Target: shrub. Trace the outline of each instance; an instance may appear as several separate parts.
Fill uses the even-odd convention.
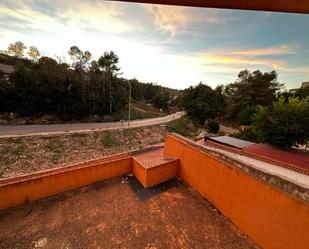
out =
[[[247,107],[239,112],[237,116],[237,120],[240,124],[245,125],[250,125],[253,117],[257,110],[257,108],[253,106],[251,107]]]
[[[218,132],[220,127],[218,122],[217,122],[213,120],[207,120],[205,123],[207,131],[211,132],[212,133],[216,133]]]
[[[238,132],[233,134],[233,138],[234,137],[241,139],[247,140],[253,142],[259,142],[256,134],[253,128],[254,127],[248,126],[250,127],[247,127]]]
[[[260,141],[265,142],[281,147],[287,147],[296,146],[300,144],[304,144],[308,143],[309,139],[309,97],[301,100],[297,98],[289,98],[287,102],[282,96],[278,102],[274,102],[272,108],[266,107],[260,107],[255,115],[253,122],[253,127],[255,132],[257,136]]]
[[[186,137],[194,138],[197,134],[198,129],[197,129],[196,125],[192,123],[192,121],[187,117],[185,116],[178,119],[168,123],[166,126],[167,131],[170,132],[174,132]]]

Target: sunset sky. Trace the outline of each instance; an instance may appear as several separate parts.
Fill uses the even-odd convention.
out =
[[[51,56],[58,55],[68,62],[67,50],[74,44],[83,50],[89,50],[96,60],[105,50],[112,50],[117,53],[120,58],[120,66],[124,77],[130,78],[134,77],[144,82],[154,82],[169,87],[181,89],[196,84],[201,81],[213,87],[219,84],[226,84],[236,80],[238,72],[243,69],[268,71],[275,70],[279,73],[279,81],[286,83],[288,89],[299,87],[302,81],[309,81],[309,15],[260,12],[165,6],[88,0],[83,1],[63,0],[52,1],[0,0],[0,50],[5,50],[11,42],[19,40],[23,42],[28,46],[35,46],[46,55]]]

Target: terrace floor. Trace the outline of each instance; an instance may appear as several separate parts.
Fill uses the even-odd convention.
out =
[[[212,205],[193,190],[176,180],[172,180],[149,189],[145,189],[131,176],[115,178],[75,190],[17,207],[0,211],[0,248],[55,248],[59,249],[80,248],[132,248],[136,249],[181,248],[257,248],[256,244],[218,212]]]

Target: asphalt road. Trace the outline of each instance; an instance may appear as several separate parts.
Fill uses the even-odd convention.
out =
[[[70,133],[75,133],[88,132],[96,130],[113,130],[117,129],[128,128],[128,121],[118,122],[94,123],[85,123],[63,124],[37,125],[0,125],[0,138],[7,137],[15,137],[26,136],[43,135],[59,134]],[[130,127],[139,127],[152,125],[163,124],[167,123],[184,115],[184,112],[178,112],[173,114],[162,117],[147,119],[138,120],[134,120],[130,122]]]

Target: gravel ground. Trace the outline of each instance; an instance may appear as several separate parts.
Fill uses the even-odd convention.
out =
[[[134,177],[119,177],[51,197],[14,208],[0,211],[0,248],[28,249],[28,248],[57,249],[107,248],[148,249],[189,248],[238,249],[257,248],[256,244],[215,209],[212,205],[193,190],[176,180],[172,180],[149,189],[145,189],[138,183]]]

